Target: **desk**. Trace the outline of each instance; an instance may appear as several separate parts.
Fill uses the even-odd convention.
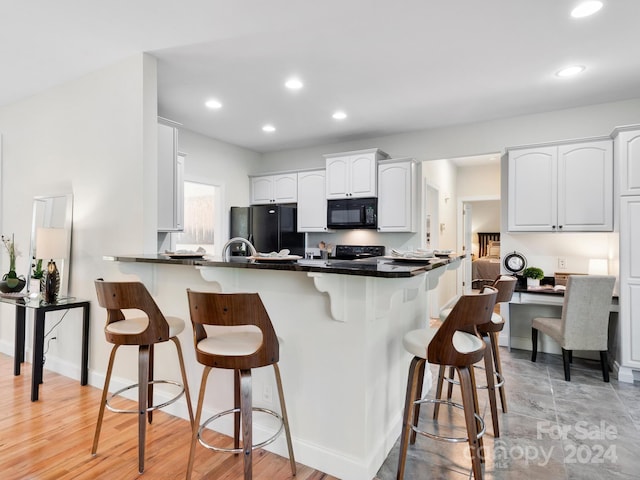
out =
[[[45,316],[47,312],[77,308],[83,308],[82,349],[81,374],[81,385],[86,385],[88,381],[88,351],[90,302],[86,300],[80,300],[73,297],[60,298],[55,304],[49,304],[38,298],[34,299],[29,298],[0,296],[0,302],[16,306],[15,322],[14,369],[14,375],[20,375],[21,364],[25,359],[25,320],[27,308],[34,311],[33,352],[32,365],[32,377],[31,400],[37,402],[39,395],[39,386],[43,381],[43,364],[42,360],[44,353]]]
[[[551,290],[528,290],[524,288],[516,288],[510,303],[508,313],[509,320],[508,343],[509,351],[512,347],[527,350],[532,350],[531,335],[531,320],[536,317],[560,317],[564,300],[564,293]],[[539,351],[550,353],[561,353],[560,348],[554,343],[547,345],[542,338],[539,345]],[[610,312],[619,312],[618,296],[614,294],[610,308]]]

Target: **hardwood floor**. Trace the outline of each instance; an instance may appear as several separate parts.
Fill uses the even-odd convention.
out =
[[[81,387],[78,381],[45,370],[44,383],[40,389],[40,401],[30,402],[30,365],[24,363],[21,376],[13,376],[13,358],[0,353],[0,477],[4,480],[85,480],[106,479],[113,480],[143,478],[151,480],[184,479],[188,460],[190,429],[188,421],[158,411],[154,413],[153,423],[147,427],[145,471],[141,476],[137,471],[137,420],[135,415],[125,415],[106,412],[97,455],[90,454],[101,391],[89,386]],[[295,478],[299,480],[334,480],[336,478],[297,463],[297,477],[292,477],[288,459],[262,450],[255,450],[253,462],[253,478],[257,480],[275,480]],[[193,479],[230,480],[243,478],[243,465],[241,456],[212,452],[198,447],[195,461]],[[219,441],[231,447],[232,439],[218,434]]]

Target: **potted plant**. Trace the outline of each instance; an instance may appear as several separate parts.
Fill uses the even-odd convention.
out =
[[[527,279],[527,287],[538,286],[540,285],[540,280],[544,278],[544,274],[543,270],[537,267],[528,267],[522,273],[523,277]]]
[[[2,276],[2,282],[0,282],[0,290],[4,293],[15,292],[19,292],[24,288],[26,281],[23,276],[18,276],[16,273],[16,258],[19,254],[16,248],[13,235],[9,238],[3,235],[0,237],[9,256],[9,271]]]
[[[33,256],[32,271],[31,278],[32,282],[29,289],[31,293],[38,293],[42,290],[42,286],[44,275],[44,271],[42,267],[43,259],[37,259]]]

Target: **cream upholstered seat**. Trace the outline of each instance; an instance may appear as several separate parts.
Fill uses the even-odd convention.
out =
[[[91,454],[96,455],[105,408],[117,413],[134,413],[138,415],[138,469],[141,474],[144,469],[144,457],[147,419],[151,424],[153,410],[169,405],[185,394],[190,420],[193,425],[193,415],[182,351],[177,335],[183,331],[185,324],[182,319],[164,316],[143,284],[139,282],[106,282],[101,279],[94,281],[99,304],[107,310],[107,322],[104,329],[106,340],[114,345],[109,359]],[[109,386],[114,364],[116,352],[122,345],[138,346],[138,383],[124,388],[108,396]],[[171,340],[176,347],[183,384],[172,381],[154,379],[154,345]],[[138,405],[136,410],[123,410],[112,407],[109,402],[114,397],[131,388],[138,388]],[[171,399],[160,405],[153,405],[153,386],[158,383],[169,383],[181,388],[180,392]],[[144,316],[125,318],[125,311],[143,312]]]
[[[274,441],[284,428],[287,443],[292,474],[297,474],[279,367],[279,342],[270,319],[258,293],[238,293],[228,294],[187,290],[197,360],[204,366],[191,442],[186,478],[191,479],[197,441],[210,450],[232,453],[242,453],[244,460],[244,479],[252,479],[252,450],[258,446],[252,445],[252,413],[255,408],[251,405],[251,369],[271,365],[274,369],[280,404],[281,415],[271,410],[261,408],[256,410],[272,415],[280,421],[280,430],[259,445],[264,446]],[[234,408],[217,414],[201,423],[201,419],[207,379],[212,368],[234,369]],[[201,436],[202,429],[214,420],[228,414],[234,414],[234,448],[217,447],[206,443]],[[242,423],[242,442],[240,442],[240,423]]]
[[[114,322],[106,325],[105,331],[114,334],[130,335],[139,334],[145,331],[149,324],[149,321],[147,317],[137,317]],[[174,337],[180,334],[184,330],[185,324],[181,318],[166,316],[165,319],[169,327],[169,337]]]
[[[482,437],[484,430],[484,423],[477,410],[477,398],[474,375],[471,366],[485,356],[486,345],[476,330],[476,325],[489,321],[496,300],[497,290],[488,286],[483,293],[476,295],[465,295],[460,298],[443,324],[437,329],[423,329],[410,331],[403,337],[403,343],[408,352],[414,355],[409,368],[402,429],[397,478],[402,479],[404,475],[406,457],[409,443],[414,444],[417,433],[433,439],[457,442],[463,441],[468,442],[471,456],[473,473],[476,480],[481,480],[482,476]],[[425,403],[432,403],[436,406],[442,403],[464,410],[467,438],[447,438],[418,429],[420,406]],[[422,399],[422,386],[426,361],[432,364],[452,366],[458,372],[462,394],[462,405],[445,400]],[[493,375],[487,375],[488,382],[492,381]]]
[[[607,358],[609,315],[615,281],[615,277],[602,275],[570,275],[567,282],[561,318],[553,318],[537,317],[532,320],[532,362],[536,361],[537,351],[538,331],[550,336],[559,344],[562,350],[565,376],[565,381],[570,381],[570,365],[573,350],[592,351],[599,351],[604,382],[609,382],[609,370]]]

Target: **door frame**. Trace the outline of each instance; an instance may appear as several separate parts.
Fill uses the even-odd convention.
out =
[[[465,253],[466,257],[463,261],[462,268],[457,269],[456,289],[457,295],[462,295],[466,292],[471,292],[471,245],[466,245],[464,222],[464,214],[465,204],[470,203],[484,201],[502,201],[501,195],[478,195],[472,196],[457,197],[457,211],[456,215],[457,223],[457,252]],[[470,242],[470,236],[468,240]]]

